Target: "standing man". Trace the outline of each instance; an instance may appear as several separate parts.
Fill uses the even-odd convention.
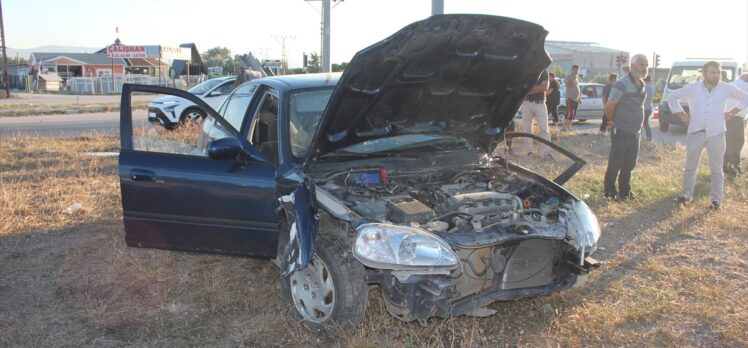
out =
[[[745,109],[737,116],[726,120],[726,150],[724,158],[723,171],[729,176],[736,176],[741,174],[740,163],[740,156],[745,140],[745,123],[748,116],[748,109]],[[734,81],[733,84],[743,91],[748,93],[748,72]],[[738,102],[730,100],[730,106],[725,110],[730,110]]]
[[[556,79],[555,74],[549,72],[549,88],[546,94],[547,98],[546,102],[547,110],[548,114],[552,116],[554,125],[557,125],[559,121],[558,116],[557,108],[560,103],[560,85]]]
[[[608,117],[611,131],[611,144],[607,168],[604,179],[605,196],[622,201],[634,197],[630,184],[631,173],[637,162],[640,140],[640,134],[644,116],[643,106],[646,95],[642,79],[647,73],[648,62],[646,56],[637,53],[630,59],[630,72],[615,83],[605,105],[605,112]],[[618,190],[616,190],[616,178],[618,182]]]
[[[652,141],[652,134],[649,122],[653,108],[653,100],[655,92],[654,87],[654,83],[651,78],[651,75],[648,74],[643,80],[645,83],[645,88],[646,96],[644,104],[644,128],[646,135],[647,141]]]
[[[618,78],[617,74],[614,73],[609,75],[608,83],[603,87],[602,102],[604,107],[608,100],[609,96],[614,84]],[[607,132],[609,120],[607,115],[604,110],[603,119],[600,126],[599,131],[603,136]]]
[[[521,106],[522,116],[523,132],[532,133],[532,124],[534,119],[537,123],[539,131],[539,136],[547,140],[551,140],[548,130],[548,115],[545,103],[546,95],[549,85],[548,71],[543,71],[534,87],[531,88]],[[530,141],[528,153],[528,157],[533,157],[533,148],[535,148],[536,153],[540,153],[536,147],[540,147],[546,159],[552,159],[549,148],[532,140],[528,139]]]
[[[572,131],[571,124],[575,117],[579,103],[581,103],[580,93],[581,95],[578,78],[579,65],[573,65],[571,71],[565,80],[566,89],[565,94],[565,98],[567,109],[567,113],[564,125],[563,130]]]
[[[677,200],[682,204],[688,204],[693,198],[693,194],[696,178],[696,172],[705,146],[709,157],[709,164],[711,175],[711,210],[719,210],[724,194],[723,183],[724,179],[723,170],[723,158],[726,147],[725,135],[726,127],[725,121],[733,117],[748,106],[748,95],[733,85],[721,82],[721,63],[714,61],[708,61],[702,68],[703,79],[674,91],[666,98],[671,110],[688,126],[686,141],[687,158],[683,178],[683,189],[682,196]],[[728,112],[724,111],[728,98],[739,99],[739,104]],[[685,98],[689,105],[690,115],[685,112],[678,101]]]

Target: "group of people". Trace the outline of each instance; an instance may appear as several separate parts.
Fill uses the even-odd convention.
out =
[[[721,81],[721,63],[709,60],[702,68],[703,79],[674,91],[665,99],[671,109],[688,127],[686,138],[686,163],[683,175],[683,189],[678,201],[682,204],[689,204],[693,198],[697,170],[703,150],[707,151],[711,176],[711,209],[719,210],[724,194],[724,174],[736,175],[740,173],[740,152],[744,143],[744,131],[748,110],[748,74],[744,74],[732,84]],[[621,201],[636,196],[631,188],[631,174],[637,163],[641,134],[643,129],[648,140],[653,140],[648,118],[653,110],[654,85],[648,72],[648,61],[646,55],[636,54],[630,60],[630,66],[626,74],[620,78],[615,74],[610,74],[608,84],[603,88],[604,117],[600,129],[602,133],[610,133],[611,143],[606,171],[604,177],[604,196]],[[539,137],[550,140],[548,128],[549,114],[555,123],[559,123],[557,108],[560,102],[560,87],[553,74],[544,71],[528,93],[521,106],[523,130],[531,133],[533,121],[537,123]],[[566,88],[565,98],[567,113],[562,129],[570,130],[581,98],[578,77],[579,67],[574,65],[564,81]],[[548,147],[533,141],[527,156],[541,155],[546,159],[553,159]],[[681,99],[688,102],[690,113],[685,112],[680,104]]]
[[[555,74],[543,71],[536,83],[527,94],[521,106],[522,120],[522,127],[524,131],[531,132],[533,121],[537,124],[539,137],[550,141],[550,134],[548,128],[550,115],[553,119],[553,124],[559,124],[563,122],[563,130],[572,130],[571,125],[575,117],[578,106],[581,101],[581,94],[578,77],[579,67],[575,64],[564,81],[566,87],[565,92],[565,98],[567,110],[565,120],[560,120],[557,112],[560,101],[560,85],[556,79]],[[549,148],[533,142],[532,148],[528,152],[528,156],[532,157],[536,154],[541,155],[546,159],[553,159]],[[509,130],[514,131],[514,124],[512,123]]]
[[[740,151],[744,141],[745,112],[740,111],[748,109],[748,74],[744,74],[734,85],[721,81],[722,72],[720,62],[709,61],[702,68],[702,79],[672,92],[666,99],[670,108],[688,127],[686,138],[686,163],[684,172],[682,193],[678,200],[681,204],[689,204],[693,198],[697,170],[703,150],[707,150],[711,175],[711,209],[719,211],[724,194],[724,172],[739,172]],[[654,91],[647,90],[645,78],[648,65],[647,57],[638,53],[631,58],[630,70],[628,74],[615,81],[606,99],[605,108],[607,127],[611,134],[611,144],[604,182],[605,197],[622,200],[634,197],[631,187],[631,173],[637,162],[641,132],[644,127],[647,137],[651,139],[651,131],[645,121],[650,112],[649,95]],[[680,103],[681,99],[688,102],[690,113],[685,112]]]

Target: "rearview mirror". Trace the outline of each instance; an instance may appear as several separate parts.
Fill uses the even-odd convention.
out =
[[[216,90],[213,91],[208,94],[208,97],[220,96],[223,95],[220,91]]]
[[[209,143],[207,151],[210,158],[218,160],[234,160],[251,158],[251,155],[245,152],[240,142],[236,139],[232,137],[223,138],[215,140]]]

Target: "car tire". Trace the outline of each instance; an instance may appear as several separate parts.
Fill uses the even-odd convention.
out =
[[[289,306],[294,316],[303,320],[310,329],[324,336],[335,336],[344,331],[357,327],[364,319],[367,305],[368,287],[365,281],[365,271],[363,265],[353,258],[350,245],[340,236],[331,232],[320,230],[317,239],[315,257],[304,270],[298,270],[286,275],[282,275],[288,268],[294,243],[288,243],[279,259],[281,273],[280,284],[283,299]]]
[[[669,123],[668,123],[662,118],[659,119],[658,127],[661,132],[668,132],[669,128]]]
[[[205,112],[198,108],[192,107],[182,112],[179,123],[182,125],[193,122],[197,122],[201,121],[205,119]]]

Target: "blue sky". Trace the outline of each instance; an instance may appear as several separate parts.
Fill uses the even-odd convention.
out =
[[[112,42],[115,37],[115,28],[119,26],[119,35],[123,43],[137,45],[158,44],[172,46],[186,42],[195,42],[202,51],[215,46],[229,47],[235,54],[250,51],[261,57],[280,58],[280,37],[286,36],[290,66],[300,66],[302,52],[320,52],[320,1],[288,0],[201,1],[133,0],[126,1],[92,0],[5,0],[3,4],[7,46],[14,48],[28,48],[47,45],[102,47]],[[479,13],[515,17],[543,25],[549,32],[548,39],[597,42],[606,47],[650,55],[656,50],[666,64],[689,57],[722,57],[748,61],[748,0],[724,0],[668,2],[636,0],[611,2],[607,1],[531,1],[445,0],[445,13]],[[335,4],[332,13],[332,62],[348,61],[356,51],[384,38],[406,25],[430,15],[432,0],[346,0]]]

